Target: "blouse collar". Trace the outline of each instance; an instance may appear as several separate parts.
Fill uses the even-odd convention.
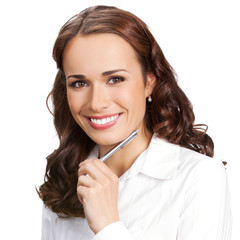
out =
[[[133,164],[119,179],[120,181],[124,181],[140,173],[154,178],[161,179],[171,179],[176,172],[178,166],[178,162],[180,153],[180,146],[170,143],[158,137],[157,134],[153,134],[151,141],[147,149],[137,158]],[[87,158],[97,158],[99,154],[99,149],[97,144]]]
[[[145,153],[145,159],[144,164],[141,170],[142,173],[151,177],[153,177],[159,179],[169,179],[173,177],[176,172],[178,166],[178,162],[180,153],[180,146],[173,144],[170,143],[158,137],[155,133],[152,138],[151,142],[148,148]]]

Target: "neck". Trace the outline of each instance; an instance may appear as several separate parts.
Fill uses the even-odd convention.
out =
[[[145,150],[146,150],[151,140],[152,135],[149,131],[145,130],[146,131],[140,130],[137,137],[131,142],[126,146],[118,151],[108,159],[105,162],[106,165],[119,177],[125,173],[132,165],[141,153]],[[99,146],[100,154],[100,156],[102,156],[113,147],[111,146]]]

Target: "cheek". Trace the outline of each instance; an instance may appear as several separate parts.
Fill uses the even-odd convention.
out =
[[[79,96],[76,94],[71,93],[67,92],[67,97],[68,103],[70,110],[71,111],[73,115],[79,113],[80,109],[81,111],[82,106],[82,102]]]
[[[131,100],[133,102],[140,104],[143,102],[145,102],[145,89],[144,85],[143,80],[141,80],[137,82],[128,89],[128,96]]]
[[[129,87],[120,91],[114,95],[115,100],[125,108],[132,111],[133,112],[137,111],[135,112],[141,113],[138,111],[143,111],[145,114],[145,107],[146,103],[144,87],[139,84],[140,85],[135,85],[131,87]]]

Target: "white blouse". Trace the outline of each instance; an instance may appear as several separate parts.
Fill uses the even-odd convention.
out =
[[[230,204],[226,172],[222,162],[182,147],[167,142],[159,138],[154,134],[148,149],[141,154],[134,163],[119,179],[119,200],[118,204],[120,220],[107,226],[95,235],[89,227],[86,218],[74,218],[66,219],[60,218],[47,207],[43,207],[42,230],[42,240],[136,240],[228,240],[231,238],[231,219]],[[96,158],[98,155],[98,151],[96,147],[88,158]]]

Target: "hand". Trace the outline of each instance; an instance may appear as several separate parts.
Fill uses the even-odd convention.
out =
[[[119,221],[118,208],[118,177],[108,168],[106,164],[102,162],[98,159],[88,159],[79,164],[78,176],[77,193],[79,200],[82,204],[84,208],[85,215],[88,221],[89,226],[95,234],[101,230],[106,226],[114,222]],[[85,175],[88,174],[88,176]]]

